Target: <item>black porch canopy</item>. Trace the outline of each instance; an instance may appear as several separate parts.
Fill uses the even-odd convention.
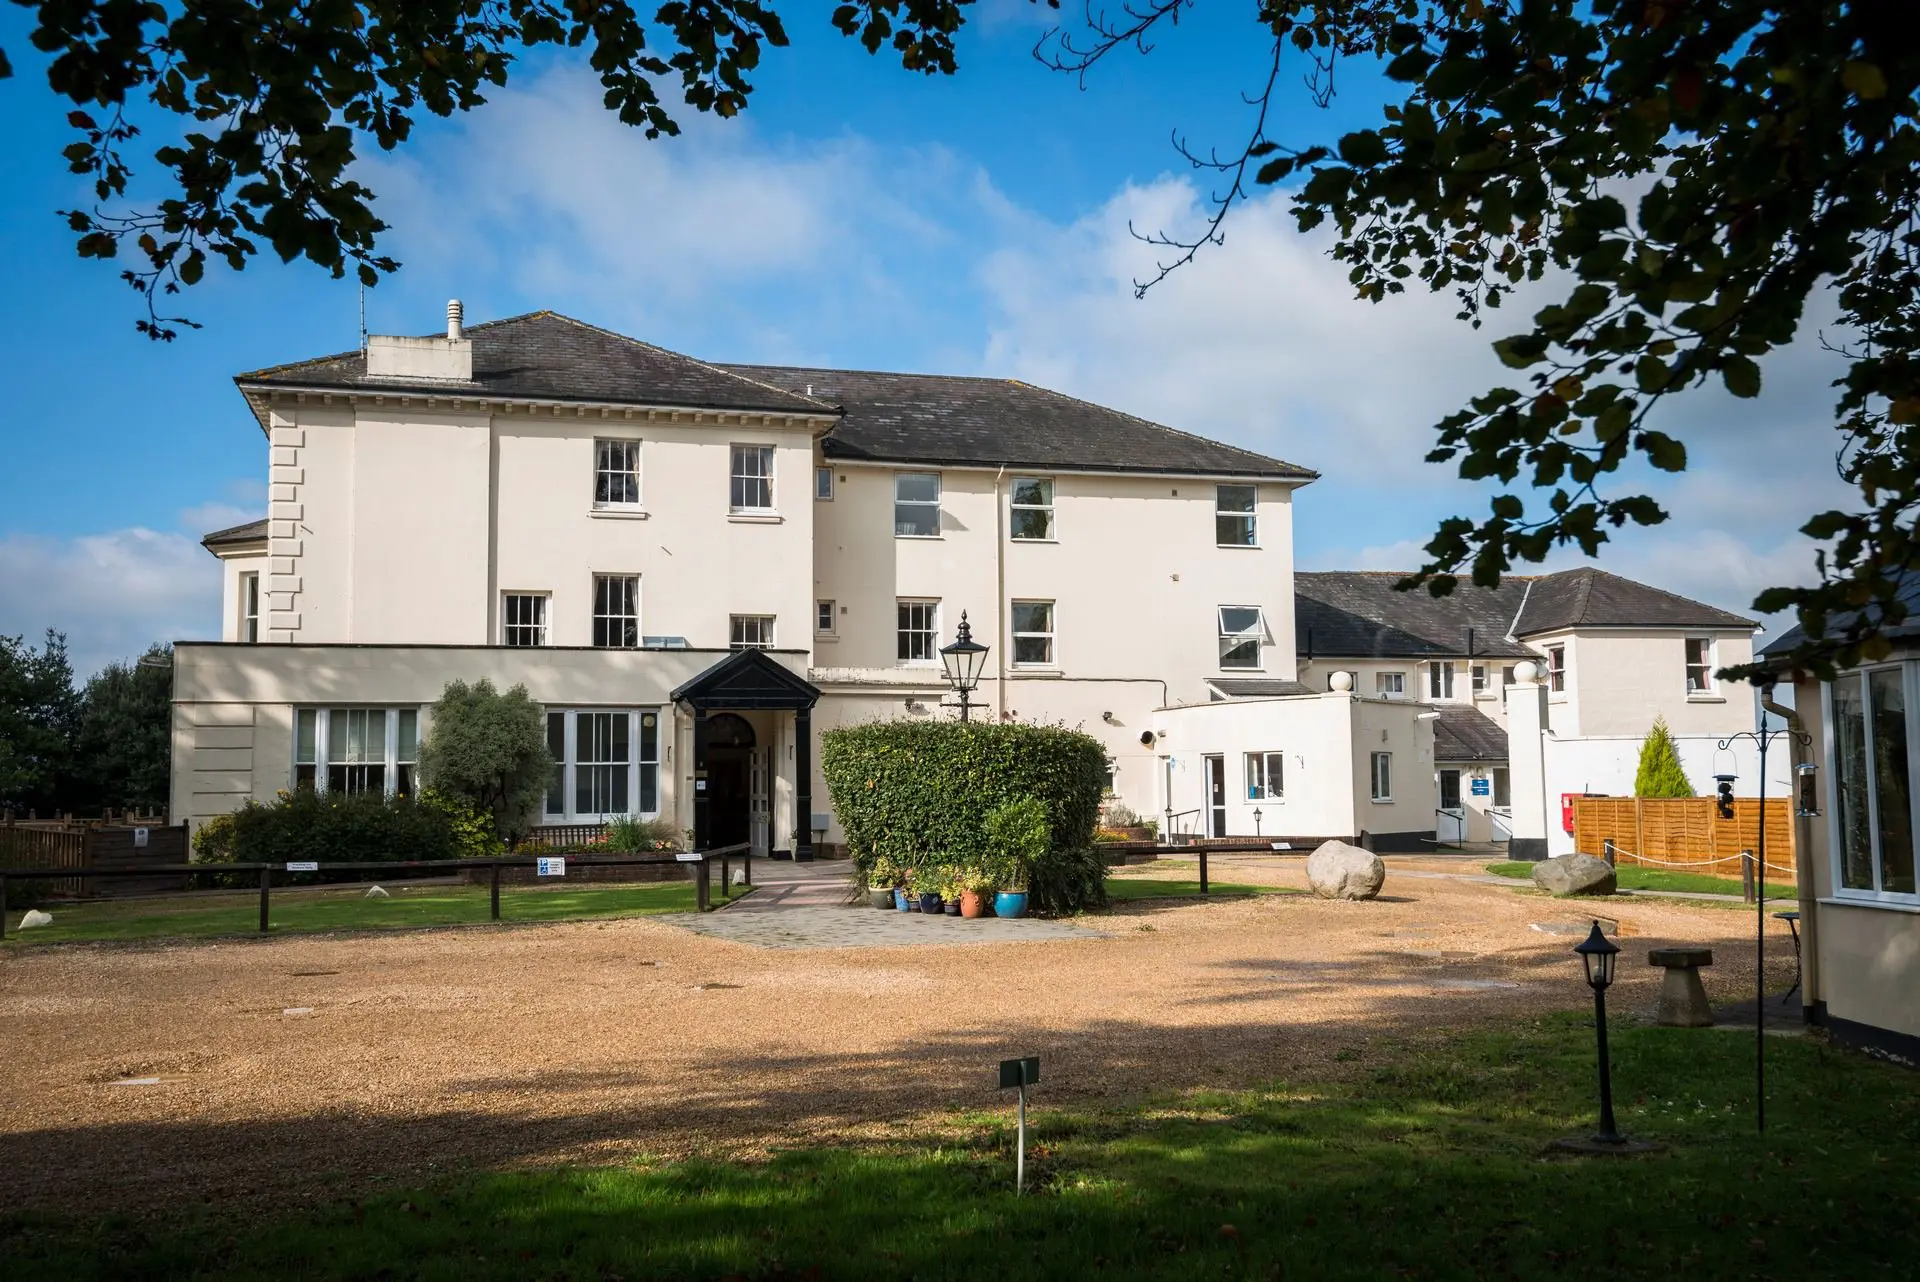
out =
[[[804,861],[813,859],[811,776],[812,763],[811,712],[822,692],[760,649],[745,649],[729,655],[672,691],[674,703],[687,706],[693,715],[694,783],[694,849],[708,848],[710,831],[708,780],[708,717],[715,711],[765,710],[792,711],[795,715],[795,777],[794,858]]]

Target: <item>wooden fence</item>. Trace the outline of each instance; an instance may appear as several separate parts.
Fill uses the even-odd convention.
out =
[[[1754,798],[1735,799],[1732,819],[1720,819],[1712,797],[1662,799],[1583,797],[1573,799],[1576,851],[1603,857],[1607,840],[1614,842],[1617,863],[1663,867],[1738,878],[1741,874],[1741,851],[1759,851],[1761,801]],[[1766,799],[1766,857],[1772,881],[1792,881],[1795,877],[1795,839],[1790,799],[1783,797]]]
[[[55,869],[88,867],[124,869],[186,863],[189,854],[185,825],[75,825],[48,821],[0,822],[0,867]],[[154,877],[117,876],[109,879],[60,879],[42,884],[46,892],[59,898],[95,894],[133,894],[178,889],[181,878],[157,873]],[[145,827],[148,838],[144,846],[136,845],[136,827]]]

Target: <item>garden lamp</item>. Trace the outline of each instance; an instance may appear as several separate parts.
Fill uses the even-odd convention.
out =
[[[939,649],[946,678],[959,696],[961,720],[967,722],[972,704],[968,697],[970,692],[977,687],[989,648],[972,640],[970,625],[963,611],[954,642]]]
[[[1596,919],[1588,937],[1573,949],[1583,960],[1587,981],[1594,992],[1601,1108],[1598,1133],[1592,1138],[1596,1144],[1615,1145],[1623,1143],[1615,1121],[1612,1103],[1605,1003],[1605,991],[1613,981],[1616,957],[1620,950],[1605,934]]]

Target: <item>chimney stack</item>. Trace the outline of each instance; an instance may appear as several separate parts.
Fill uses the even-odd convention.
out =
[[[459,299],[451,299],[447,304],[446,312],[447,318],[447,340],[452,341],[458,341],[462,339],[463,306]]]

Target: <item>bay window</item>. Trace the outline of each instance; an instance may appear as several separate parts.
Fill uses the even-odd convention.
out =
[[[1912,804],[1912,766],[1909,682],[1913,672],[1905,665],[1848,673],[1828,686],[1828,717],[1833,785],[1831,831],[1834,849],[1834,881],[1837,895],[1917,902]]]

